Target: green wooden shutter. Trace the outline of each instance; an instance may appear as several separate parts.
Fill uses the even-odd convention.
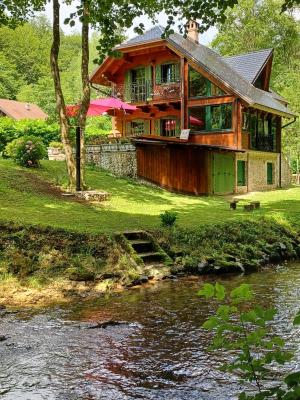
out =
[[[161,131],[161,123],[160,119],[156,119],[154,122],[154,131],[155,135],[159,135],[160,137]]]
[[[145,68],[145,75],[146,93],[146,99],[147,101],[151,101],[152,99],[152,95],[151,97],[152,91],[152,66],[150,65],[146,67]]]
[[[211,106],[206,106],[205,109],[205,130],[207,130],[207,131],[211,130]]]
[[[126,131],[126,135],[128,136],[131,136],[131,122],[126,122],[126,129],[125,127]]]
[[[159,64],[155,66],[155,80],[156,84],[161,84],[161,65]]]
[[[125,74],[125,82],[124,80],[125,87],[124,94],[124,98],[126,102],[131,102],[131,85],[132,81],[131,70],[127,70]]]
[[[211,83],[207,78],[206,80],[206,95],[207,97],[211,96]]]
[[[267,184],[273,184],[273,163],[267,163]]]
[[[246,167],[246,162],[242,160],[238,160],[237,163],[237,185],[240,186],[245,186],[246,184],[246,170],[245,165]]]
[[[149,135],[150,133],[150,120],[144,120],[144,133],[145,135]]]
[[[176,125],[175,132],[176,136],[180,136],[181,130],[181,123],[179,119],[176,119]]]
[[[176,82],[180,80],[180,65],[181,64],[177,63],[174,65],[175,69],[175,80]]]

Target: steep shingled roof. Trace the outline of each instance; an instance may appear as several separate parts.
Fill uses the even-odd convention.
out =
[[[224,60],[250,83],[254,83],[259,73],[267,62],[273,51],[273,49],[266,49],[252,52],[244,54],[227,57],[223,57]]]
[[[37,119],[44,120],[48,118],[48,115],[40,108],[36,104],[30,103],[25,103],[17,101],[5,99],[0,99],[0,111],[8,117],[12,118],[16,120],[27,119]]]
[[[154,40],[159,40],[164,32],[165,28],[159,25],[157,25],[152,28],[144,33],[144,34],[137,36],[122,43],[119,47],[123,47],[130,46],[143,43],[144,42],[148,42]]]
[[[262,65],[263,59],[266,60],[267,54],[270,55],[271,50],[267,48],[266,53],[260,52],[255,52],[259,65],[257,68],[250,71],[250,62],[247,55],[236,56],[226,60],[213,50],[203,45],[194,42],[176,33],[174,33],[165,39],[171,47],[173,46],[180,54],[184,55],[189,59],[214,76],[251,106],[269,110],[273,110],[287,117],[295,116],[296,114],[289,110],[287,106],[277,99],[270,93],[254,87],[250,81],[251,77]],[[165,28],[160,26],[156,26],[143,34],[121,44],[118,48],[120,49],[153,41],[160,40]],[[237,64],[238,56],[242,62],[246,60],[249,67],[247,78],[243,75],[246,75],[246,68],[241,72],[242,67],[234,68],[233,64]],[[254,53],[249,53],[249,57]]]

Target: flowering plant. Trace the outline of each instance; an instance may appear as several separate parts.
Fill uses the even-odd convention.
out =
[[[46,157],[47,153],[46,148],[41,139],[33,136],[25,136],[14,140],[5,147],[5,153],[10,157],[18,164],[25,167],[38,167],[40,160]]]

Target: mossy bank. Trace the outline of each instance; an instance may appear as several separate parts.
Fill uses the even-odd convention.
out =
[[[73,301],[77,298],[87,298],[96,297],[110,290],[116,290],[147,282],[153,282],[157,279],[174,278],[189,274],[228,273],[246,273],[260,268],[267,264],[277,264],[289,259],[296,259],[300,257],[300,245],[298,232],[270,220],[263,219],[259,222],[249,221],[217,224],[190,230],[175,227],[151,232],[154,239],[166,255],[164,262],[149,269],[120,238],[120,235],[89,234],[77,233],[58,229],[0,224],[0,305],[41,305],[69,301]]]

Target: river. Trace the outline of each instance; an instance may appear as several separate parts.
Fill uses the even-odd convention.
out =
[[[256,295],[256,302],[266,306],[272,306],[278,309],[274,330],[285,338],[289,347],[296,354],[292,366],[300,370],[300,329],[293,327],[291,321],[300,307],[300,264],[293,263],[288,265],[269,268],[261,272],[245,276],[193,277],[161,282],[140,288],[112,294],[94,301],[35,311],[24,311],[17,314],[5,314],[0,321],[0,334],[8,336],[7,340],[0,343],[0,398],[4,400],[36,400],[45,399],[74,400],[80,399],[127,400],[131,399],[188,400],[235,399],[243,387],[236,375],[221,373],[218,369],[225,356],[222,352],[209,355],[207,348],[211,334],[201,329],[201,324],[215,310],[215,305],[197,296],[196,292],[204,281],[212,282],[217,280],[230,289],[244,282],[252,284]],[[105,329],[86,329],[97,322],[110,319],[129,322],[123,325],[110,326]]]

